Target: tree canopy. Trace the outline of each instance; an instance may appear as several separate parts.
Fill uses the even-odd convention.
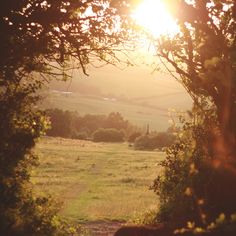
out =
[[[157,50],[156,52],[170,73],[180,81],[194,100],[196,106],[200,107],[206,111],[212,109],[215,111],[219,128],[224,140],[228,144],[228,149],[235,152],[236,140],[236,125],[235,121],[236,113],[236,23],[236,4],[234,0],[201,0],[189,1],[182,0],[178,1],[167,1],[167,3],[174,5],[172,10],[180,30],[178,34],[174,37],[163,36],[155,41]],[[204,106],[200,102],[205,100]]]
[[[75,1],[70,0],[66,1],[40,0],[34,0],[30,1],[22,0],[18,1],[14,0],[2,1],[0,6],[1,52],[0,62],[1,74],[1,85],[5,80],[9,80],[9,75],[4,71],[7,69],[13,71],[15,77],[23,77],[31,72],[46,72],[51,75],[56,75],[54,70],[48,68],[55,69],[68,59],[77,58],[75,67],[81,67],[86,74],[85,65],[94,62],[94,57],[108,62],[111,57],[115,58],[114,52],[117,48],[116,46],[122,42],[127,32],[122,29],[125,22],[121,21],[121,17],[119,14],[121,7],[120,1],[95,0]]]
[[[236,77],[236,2],[232,0],[196,0],[190,1],[186,0],[172,1],[165,1],[173,6],[172,13],[179,27],[179,33],[172,37],[166,35],[154,40],[157,55],[169,73],[179,81],[186,89],[193,99],[194,107],[189,113],[190,119],[181,118],[183,126],[175,144],[167,150],[167,157],[160,165],[164,167],[163,176],[158,176],[154,183],[153,188],[160,197],[160,209],[159,216],[162,221],[171,220],[175,222],[180,221],[182,225],[188,221],[200,226],[203,232],[222,230],[221,235],[235,235],[235,221],[231,220],[227,222],[226,218],[232,218],[236,211],[235,199],[236,193],[233,189],[236,183]],[[218,226],[220,213],[225,225]],[[212,223],[213,228],[208,224]],[[191,226],[193,230],[196,226]],[[188,227],[187,231],[192,230]]]
[[[92,64],[98,60],[113,64],[118,60],[114,52],[123,48],[121,43],[126,38],[128,31],[124,30],[127,23],[126,18],[123,13],[128,6],[122,1],[92,0],[75,1],[71,0],[62,1],[52,0],[10,0],[0,2],[0,124],[0,130],[1,136],[0,145],[0,234],[17,236],[24,235],[63,235],[76,233],[73,228],[63,226],[57,215],[58,211],[47,197],[34,197],[30,181],[30,169],[37,164],[37,158],[32,151],[36,140],[45,130],[47,122],[37,105],[39,97],[37,92],[43,84],[48,82],[50,78],[63,79],[68,75],[68,71],[72,68],[80,68],[86,74],[86,64]]]

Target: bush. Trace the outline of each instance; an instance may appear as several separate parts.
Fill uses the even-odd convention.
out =
[[[212,130],[214,130],[214,118],[210,119],[211,123],[207,123],[203,121],[196,124],[194,122],[184,122],[183,129],[179,135],[178,139],[174,145],[167,149],[166,158],[161,164],[163,173],[156,178],[152,187],[160,199],[160,210],[157,215],[158,221],[164,221],[175,222],[179,225],[185,225],[187,221],[196,223],[196,225],[206,225],[212,222],[222,213],[229,215],[236,212],[236,190],[234,186],[236,186],[236,175],[230,171],[228,167],[224,165],[220,156],[215,154],[218,148],[214,146],[215,141],[220,137],[219,133],[212,135]]]
[[[136,131],[132,133],[131,133],[128,138],[128,142],[133,143],[135,142],[136,138],[140,137],[142,135],[141,132]]]
[[[159,133],[150,135],[143,135],[136,138],[134,144],[135,149],[140,150],[148,150],[161,149],[165,147],[169,147],[172,143],[173,144],[175,139],[173,135],[169,133],[165,132],[161,132],[163,133]]]
[[[135,149],[140,150],[152,150],[156,148],[153,145],[151,136],[147,135],[143,135],[137,138],[136,139],[134,145]]]
[[[5,96],[0,96],[0,131],[1,135],[0,144],[0,234],[7,236],[58,236],[73,235],[69,230],[75,233],[74,229],[69,227],[60,220],[58,212],[59,210],[53,203],[49,197],[41,197],[35,196],[33,186],[30,181],[30,174],[32,170],[38,163],[38,158],[32,150],[38,137],[43,134],[48,125],[48,121],[42,112],[35,110],[33,104],[37,101],[37,97],[27,94],[32,90],[29,83],[29,90],[25,96],[13,97],[11,93],[6,93]],[[22,95],[22,91],[19,88],[19,95]]]
[[[77,114],[74,112],[69,111],[65,111],[55,108],[57,109],[52,109],[46,110],[46,112],[49,117],[51,124],[51,128],[46,131],[46,134],[49,136],[59,137],[70,138],[72,137],[72,135],[74,128],[74,120]]]
[[[88,140],[89,138],[88,133],[86,131],[83,131],[79,132],[75,132],[72,134],[72,138],[75,139],[84,140]]]
[[[171,133],[167,132],[159,132],[161,133],[157,133],[152,139],[153,145],[155,145],[155,148],[159,148],[160,149],[165,147],[169,147],[173,144],[175,140],[175,136]]]
[[[123,142],[124,140],[124,135],[123,131],[118,130],[114,129],[106,129],[100,128],[102,129],[99,129],[93,133],[93,141],[98,142]]]

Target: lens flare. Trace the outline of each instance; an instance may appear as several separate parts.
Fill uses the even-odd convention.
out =
[[[176,34],[179,30],[177,25],[171,16],[168,12],[168,10],[161,0],[143,0],[140,5],[136,8],[133,14],[133,18],[137,23],[137,24],[141,26],[155,37],[157,37],[164,34],[172,35]]]

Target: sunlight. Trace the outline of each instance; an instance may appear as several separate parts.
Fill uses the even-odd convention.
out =
[[[146,29],[149,32],[155,37],[157,37],[164,34],[173,35],[177,33],[178,31],[178,27],[168,12],[168,11],[161,0],[143,0],[141,4],[138,6],[133,15],[133,17],[139,25]]]

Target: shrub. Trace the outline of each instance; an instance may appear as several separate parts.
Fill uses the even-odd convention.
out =
[[[137,138],[136,139],[134,145],[135,149],[142,150],[151,150],[155,149],[153,145],[151,136],[147,135],[143,135]]]
[[[195,121],[191,122],[184,122],[182,130],[175,144],[168,148],[166,154],[166,158],[161,164],[163,171],[155,180],[152,188],[160,198],[160,210],[157,215],[158,221],[169,221],[178,223],[180,225],[186,224],[187,221],[196,223],[196,225],[205,225],[210,223],[222,213],[229,215],[236,212],[236,190],[234,186],[236,186],[236,175],[230,171],[230,169],[224,165],[222,158],[217,152],[217,147],[213,146],[220,136],[220,134],[211,132],[215,129],[214,117],[209,119],[210,123],[203,121],[196,124]]]
[[[33,186],[30,181],[30,174],[32,170],[38,163],[38,158],[31,149],[35,146],[35,142],[40,135],[44,133],[48,125],[46,117],[40,112],[34,109],[32,101],[37,101],[37,97],[27,95],[16,98],[11,96],[11,92],[0,97],[0,131],[1,135],[0,144],[0,234],[11,236],[27,236],[31,235],[36,236],[56,236],[73,235],[68,229],[75,230],[63,224],[59,217],[58,213],[59,209],[52,202],[49,197],[40,197],[34,196]]]
[[[148,135],[143,135],[136,138],[134,144],[135,149],[142,150],[149,150],[160,149],[165,147],[169,147],[172,143],[173,144],[175,139],[173,135],[169,133],[165,132],[160,133]]]
[[[99,129],[93,133],[93,141],[98,142],[123,142],[124,140],[124,135],[123,131],[118,130],[114,129],[106,129],[100,128],[102,129]]]
[[[58,137],[71,138],[74,128],[74,120],[76,116],[76,114],[75,112],[65,111],[61,110],[56,108],[57,109],[52,109],[46,110],[46,112],[49,117],[51,123],[51,127],[46,132],[47,135],[50,136]]]
[[[136,131],[132,133],[131,133],[128,138],[128,142],[133,143],[135,142],[136,138],[140,137],[142,135],[141,132]]]
[[[83,131],[79,132],[75,132],[72,134],[72,138],[75,139],[84,140],[88,140],[89,138],[88,133],[86,131]]]
[[[175,136],[171,133],[167,132],[159,132],[161,133],[157,133],[154,137],[153,135],[152,140],[153,146],[155,146],[155,148],[159,148],[160,149],[165,147],[169,147],[173,144],[175,140]]]

